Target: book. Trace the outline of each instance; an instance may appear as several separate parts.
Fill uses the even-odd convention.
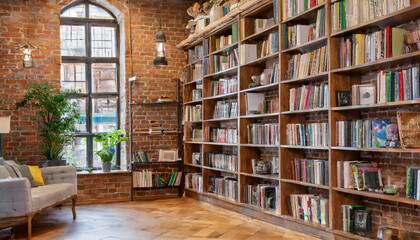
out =
[[[288,199],[289,205],[288,209],[290,214],[291,215],[296,218],[301,219],[305,221],[318,223],[324,225],[328,225],[328,217],[329,219],[328,206],[329,202],[328,198],[322,196],[318,196],[310,194],[292,194],[288,195]]]
[[[203,192],[203,178],[201,173],[186,173],[185,176],[185,186],[186,188],[190,188],[199,192]]]
[[[278,212],[279,210],[278,198],[277,197],[279,194],[279,189],[278,185],[270,184],[258,184],[256,185],[250,184],[246,185],[243,185],[243,195],[244,203],[270,211],[274,212]]]
[[[192,163],[198,165],[202,165],[202,156],[201,152],[193,152],[192,155]]]
[[[239,49],[241,54],[240,55],[240,63],[243,64],[256,60],[258,58],[257,53],[257,44],[241,44]]]
[[[419,71],[419,66],[414,67],[408,68],[397,71],[393,71],[389,72],[383,71],[377,74],[377,80],[376,87],[378,90],[377,102],[380,103],[402,101],[419,100],[419,83],[420,81],[418,73]]]
[[[278,145],[279,143],[279,132],[278,125],[277,123],[263,124],[257,123],[253,123],[255,124],[251,124],[247,125],[248,140],[248,144],[253,144],[272,145]]]
[[[189,105],[185,106],[184,115],[184,121],[202,121],[202,105],[200,104],[196,105]]]
[[[298,124],[286,124],[286,141],[287,145],[307,146],[322,147],[328,147],[329,145],[328,123],[316,123],[302,124],[296,123]]]
[[[213,112],[213,119],[232,118],[237,117],[238,115],[238,104],[237,100],[230,100],[228,101],[217,101]]]
[[[386,128],[386,126],[390,124],[390,121],[388,120],[384,120],[386,121],[372,121],[372,131],[373,143],[372,145],[376,147],[386,147],[385,141],[386,142],[387,141]]]
[[[328,84],[321,84],[319,85],[302,85],[302,87],[294,88],[289,88],[289,111],[307,110],[314,109],[324,108],[328,108]]]
[[[316,49],[313,51],[302,54],[297,54],[292,56],[288,62],[288,65],[286,73],[286,79],[295,79],[309,76],[327,71],[328,67],[327,56],[327,49],[324,45],[323,47]]]
[[[223,196],[224,196],[233,200],[237,200],[238,198],[238,182],[235,178],[227,176],[226,177],[218,176],[208,176],[208,192]]]
[[[205,127],[204,134],[204,138],[206,142],[210,142],[225,143],[234,144],[238,143],[238,133],[236,128],[225,128],[209,127]]]
[[[329,176],[328,171],[328,161],[324,160],[306,159],[300,159],[296,158],[296,159],[291,160],[292,172],[292,176],[293,180],[315,184],[321,185],[325,185],[327,186],[329,182],[328,177]]]
[[[210,96],[215,96],[228,94],[237,92],[238,90],[238,80],[237,76],[232,76],[234,77],[226,78],[219,78],[221,79],[215,81],[211,81],[210,84],[209,88]]]
[[[420,171],[420,166],[411,166],[407,168],[406,179],[406,197],[418,200],[420,200],[420,175],[419,177]]]
[[[205,153],[206,159],[206,166],[216,168],[233,171],[237,171],[238,169],[238,158],[237,154],[227,154],[219,153],[207,152]]]
[[[238,26],[238,22],[234,22],[232,25],[232,31],[231,44],[239,42],[238,41],[239,32],[238,29],[239,31]]]

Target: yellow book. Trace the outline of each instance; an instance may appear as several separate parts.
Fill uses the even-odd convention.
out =
[[[365,55],[365,34],[356,34],[354,35],[355,47],[355,65],[363,64],[365,61],[364,57]]]
[[[404,35],[408,33],[408,31],[404,29],[400,28],[392,28],[392,57],[394,57],[399,56],[403,54],[404,46]]]

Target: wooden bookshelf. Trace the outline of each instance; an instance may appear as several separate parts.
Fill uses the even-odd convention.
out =
[[[350,91],[351,85],[365,83],[368,74],[372,80],[378,71],[393,70],[402,66],[411,66],[420,62],[420,51],[344,68],[339,67],[339,41],[341,37],[359,33],[369,33],[389,26],[394,27],[420,19],[420,0],[410,0],[411,6],[382,17],[333,33],[331,29],[331,20],[332,4],[340,0],[325,0],[325,2],[287,19],[282,19],[282,1],[278,0],[280,23],[256,33],[247,28],[245,36],[241,36],[241,20],[247,18],[270,18],[273,13],[273,0],[258,0],[241,8],[235,15],[231,15],[217,27],[212,26],[210,31],[203,30],[202,34],[191,37],[177,46],[187,50],[198,44],[204,44],[204,39],[224,33],[234,21],[239,23],[239,41],[216,51],[210,51],[206,57],[239,47],[244,43],[252,43],[259,41],[275,31],[279,31],[279,51],[223,71],[208,74],[202,77],[204,83],[203,100],[183,103],[184,105],[198,103],[203,104],[203,121],[185,122],[185,135],[189,126],[195,124],[203,129],[208,126],[215,127],[236,127],[238,131],[238,143],[193,142],[186,138],[185,143],[184,160],[190,159],[193,152],[202,152],[202,165],[197,165],[187,161],[185,165],[191,167],[187,171],[203,174],[203,192],[185,188],[185,194],[238,212],[283,226],[293,228],[323,239],[374,239],[376,232],[364,237],[348,232],[342,231],[342,214],[341,205],[360,204],[365,200],[380,200],[416,206],[420,206],[420,200],[405,198],[405,189],[400,189],[399,195],[394,196],[365,191],[337,187],[337,161],[348,161],[356,159],[363,159],[365,154],[374,154],[376,161],[382,161],[381,157],[409,154],[420,154],[420,149],[384,148],[360,148],[336,146],[336,130],[335,121],[365,119],[369,112],[407,108],[420,108],[420,100],[380,103],[368,105],[337,106],[335,91]],[[288,211],[287,197],[291,194],[311,194],[314,188],[323,193],[329,198],[329,214],[328,225],[317,224],[292,217]],[[316,122],[328,123],[329,145],[324,147],[286,145],[286,123],[314,123]],[[288,62],[293,55],[312,51],[323,46],[327,48],[327,71],[293,79],[286,79]],[[312,155],[325,157],[315,159],[328,160],[329,185],[322,185],[293,180],[291,173],[290,159],[298,158],[311,158]],[[304,85],[316,85],[328,83],[328,107],[289,111],[289,90]],[[279,184],[280,194],[280,208],[278,213],[270,211],[244,203],[243,186],[268,182]],[[298,46],[286,48],[284,29],[287,25],[310,24],[316,16],[318,10],[325,7],[325,35]],[[279,110],[274,113],[248,115],[245,111],[244,94],[249,92],[261,92],[279,98]],[[247,144],[247,125],[253,123],[279,123],[279,145]],[[238,183],[238,201],[208,192],[208,176],[235,176]],[[205,152],[226,153],[238,154],[238,171],[231,171],[205,166]],[[207,97],[206,82],[229,76],[236,76],[238,80],[238,92],[219,96]],[[250,160],[261,158],[266,153],[279,157],[279,175],[260,175],[252,174]],[[280,69],[278,82],[266,85],[249,88],[251,76],[260,74],[265,67],[277,61]],[[238,117],[222,119],[212,119],[212,113],[216,101],[224,99],[237,99],[239,107]],[[189,95],[190,88],[184,86],[184,95]],[[388,159],[381,164],[390,164]],[[192,41],[195,44],[185,44]],[[194,84],[186,80],[187,84]],[[385,116],[389,118],[396,116]]]

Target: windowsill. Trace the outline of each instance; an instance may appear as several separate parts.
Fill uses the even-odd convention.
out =
[[[101,170],[95,170],[91,173],[90,173],[87,171],[79,171],[78,170],[77,175],[100,175],[113,174],[126,173],[130,173],[130,171],[126,170],[113,170],[110,172],[104,172]]]

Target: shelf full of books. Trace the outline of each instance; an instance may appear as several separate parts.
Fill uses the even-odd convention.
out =
[[[420,176],[420,144],[417,140],[420,130],[416,123],[420,121],[420,27],[420,0],[389,1],[323,0],[295,0],[275,1],[265,0],[240,13],[225,26],[202,37],[203,53],[203,73],[195,78],[204,80],[184,88],[184,95],[192,98],[196,89],[201,89],[202,100],[192,103],[185,101],[185,147],[184,159],[189,159],[189,194],[202,194],[216,200],[212,203],[233,204],[248,210],[242,212],[256,211],[287,221],[303,225],[309,233],[322,239],[337,236],[353,239],[373,238],[377,233],[387,231],[378,222],[386,222],[386,217],[377,213],[378,204],[408,217],[420,204]],[[398,221],[386,226],[397,229],[404,222]],[[193,58],[196,51],[195,46],[189,46]],[[400,208],[399,203],[406,203],[408,210]],[[407,231],[417,231],[414,227],[407,226]],[[190,61],[194,65],[201,61]],[[237,39],[232,35],[237,32]]]

